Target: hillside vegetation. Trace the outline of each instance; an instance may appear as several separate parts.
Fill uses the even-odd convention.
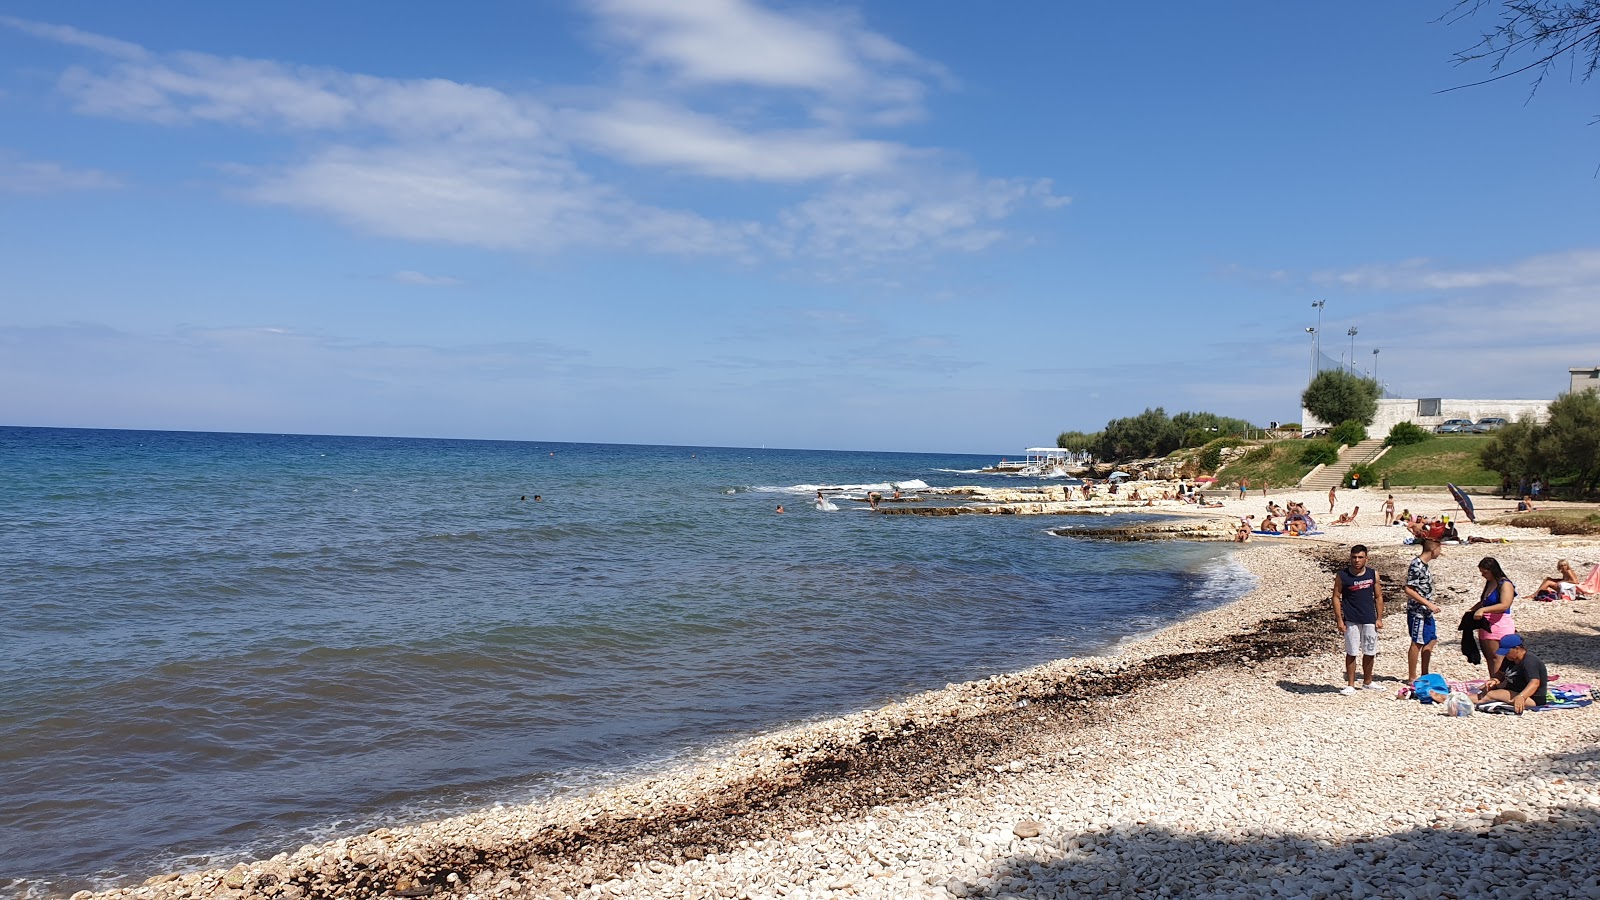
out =
[[[1279,489],[1292,487],[1311,470],[1312,466],[1304,465],[1298,462],[1307,442],[1296,439],[1286,439],[1255,447],[1222,469],[1217,476],[1219,483],[1231,484],[1247,478],[1253,489],[1258,489],[1267,484]]]
[[[1499,485],[1502,479],[1498,474],[1483,467],[1480,459],[1481,451],[1492,439],[1492,435],[1468,434],[1464,435],[1440,435],[1421,443],[1395,447],[1369,467],[1373,484],[1381,483],[1381,478],[1387,474],[1392,486],[1437,486],[1449,483],[1474,486]]]
[[[1363,468],[1365,484],[1378,485],[1386,474],[1392,486],[1441,486],[1447,483],[1470,486],[1499,485],[1501,476],[1481,466],[1480,453],[1493,437],[1486,435],[1441,435],[1416,444],[1394,447],[1374,464]],[[1248,477],[1252,488],[1259,488],[1264,482],[1280,488],[1291,487],[1312,470],[1312,466],[1300,463],[1300,459],[1309,442],[1297,439],[1287,439],[1258,446],[1225,467],[1217,475],[1219,483],[1232,484]]]

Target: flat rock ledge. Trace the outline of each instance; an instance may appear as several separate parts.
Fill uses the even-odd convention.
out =
[[[1101,528],[1070,528],[1053,529],[1052,533],[1059,536],[1121,542],[1165,540],[1214,541],[1233,541],[1238,527],[1238,519],[1213,518],[1209,519],[1185,519],[1167,522],[1146,523],[1124,526]]]

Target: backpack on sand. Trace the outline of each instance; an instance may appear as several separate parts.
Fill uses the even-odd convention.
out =
[[[1413,695],[1417,697],[1421,703],[1430,704],[1435,702],[1434,694],[1447,695],[1451,692],[1449,686],[1443,675],[1436,673],[1429,673],[1418,678],[1412,685]]]

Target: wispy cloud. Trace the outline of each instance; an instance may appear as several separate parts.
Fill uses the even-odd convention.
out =
[[[173,126],[222,125],[286,138],[286,152],[271,164],[241,160],[224,168],[242,179],[239,197],[323,214],[365,232],[404,239],[546,253],[584,246],[740,259],[849,259],[857,268],[882,264],[900,256],[978,252],[1010,237],[1005,223],[1024,208],[1052,209],[1067,203],[1043,179],[991,178],[946,162],[938,148],[917,148],[869,133],[923,116],[925,93],[947,79],[941,69],[847,14],[777,10],[749,0],[596,0],[590,5],[600,34],[619,51],[618,82],[529,95],[442,79],[403,79],[199,52],[158,52],[70,27],[1,17],[0,24],[100,56],[64,70],[58,85],[79,113]],[[709,210],[651,204],[623,186],[632,175],[652,173],[729,182],[766,182],[807,191],[747,220],[729,220]],[[595,166],[594,153],[625,166]]]
[[[1358,368],[1379,364],[1379,374],[1402,395],[1428,397],[1545,398],[1565,389],[1568,366],[1592,364],[1600,339],[1600,318],[1595,317],[1595,297],[1600,291],[1600,248],[1577,248],[1561,252],[1465,265],[1415,259],[1317,271],[1310,274],[1278,273],[1277,282],[1310,286],[1344,295],[1344,305],[1355,303],[1359,313],[1339,313],[1328,327],[1342,333],[1347,321],[1360,327],[1355,347]],[[1325,353],[1342,354],[1343,343],[1324,344]],[[1374,346],[1382,350],[1378,360],[1369,358]]]
[[[54,161],[23,160],[0,153],[0,192],[21,193],[50,193],[67,191],[100,190],[121,187],[121,180],[98,169],[76,169]]]
[[[0,24],[46,40],[87,49],[109,56],[135,60],[144,59],[149,55],[145,49],[136,44],[105,36],[83,31],[70,26],[33,21],[11,16],[0,15]]]
[[[1600,248],[1581,248],[1558,253],[1541,255],[1498,265],[1450,267],[1428,259],[1413,259],[1391,264],[1377,264],[1339,271],[1323,271],[1312,275],[1312,281],[1322,285],[1387,292],[1455,291],[1485,288],[1542,289],[1577,288],[1592,289],[1600,287]]]
[[[388,279],[400,284],[424,287],[453,287],[463,285],[462,280],[448,276],[437,276],[411,270],[401,270],[391,274]]]

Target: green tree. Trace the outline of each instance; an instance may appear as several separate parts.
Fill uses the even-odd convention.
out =
[[[1093,455],[1101,460],[1116,461],[1156,456],[1164,456],[1181,447],[1183,435],[1161,407],[1149,409],[1138,415],[1110,420],[1093,445]]]
[[[1181,436],[1181,447],[1197,447],[1202,446],[1219,437],[1245,434],[1255,427],[1245,420],[1222,416],[1208,412],[1189,412],[1185,411],[1172,416],[1172,423]]]
[[[1550,405],[1548,423],[1535,433],[1532,440],[1534,461],[1537,466],[1552,475],[1571,477],[1578,492],[1584,495],[1592,493],[1600,481],[1600,395],[1586,390],[1561,395]]]
[[[1089,451],[1099,437],[1099,433],[1088,433],[1080,431],[1066,431],[1057,436],[1056,447],[1080,453]]]
[[[1496,472],[1512,483],[1535,471],[1534,440],[1540,429],[1530,418],[1524,417],[1518,421],[1508,424],[1494,433],[1490,441],[1480,452],[1480,461],[1486,469]]]
[[[1364,426],[1373,422],[1381,389],[1375,380],[1358,376],[1339,370],[1324,370],[1315,377],[1302,395],[1302,405],[1318,419],[1328,423],[1341,423],[1353,420]]]

